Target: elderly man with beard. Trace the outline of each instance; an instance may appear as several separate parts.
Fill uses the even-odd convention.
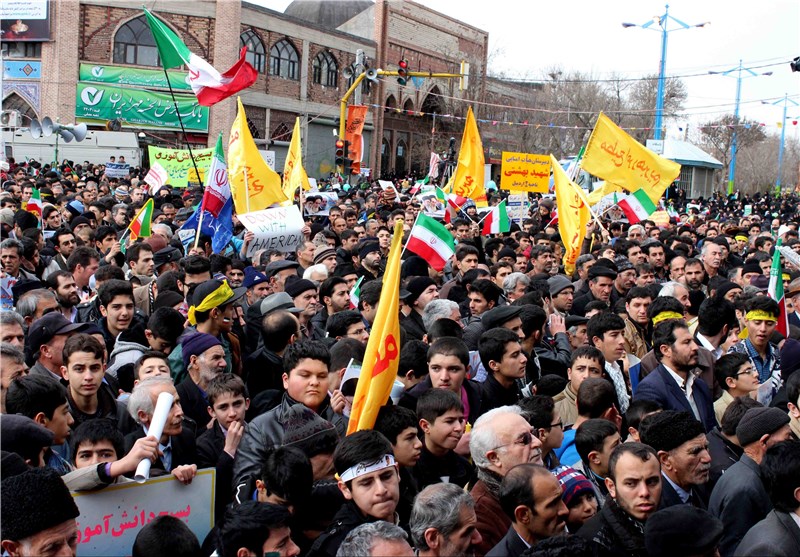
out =
[[[501,483],[505,475],[517,465],[527,463],[542,464],[541,442],[537,436],[532,433],[530,423],[522,416],[522,409],[518,406],[501,406],[484,414],[475,422],[469,443],[471,457],[477,469],[478,480],[471,489],[470,493],[475,502],[477,521],[476,527],[483,540],[475,547],[477,555],[484,555],[501,540],[511,525],[511,518],[503,512],[499,497]]]
[[[531,276],[539,274],[551,274],[552,268],[556,263],[552,248],[548,245],[537,245],[532,248],[530,257],[533,269],[529,274]]]
[[[613,451],[609,460],[609,476],[604,480],[610,496],[602,510],[592,518],[579,530],[577,535],[593,543],[604,554],[619,556],[648,557],[644,539],[644,527],[647,520],[657,509],[661,497],[662,481],[658,457],[654,449],[641,443],[630,442],[618,445]]]
[[[691,413],[668,410],[648,415],[639,426],[640,441],[656,449],[660,462],[662,473],[662,495],[659,509],[681,504],[687,504],[706,510],[709,494],[706,485],[709,479],[711,464],[709,446],[702,423],[695,419]]]
[[[210,422],[211,418],[207,410],[209,404],[206,393],[208,385],[215,377],[225,372],[226,368],[225,353],[221,343],[217,337],[204,333],[196,333],[185,338],[182,342],[182,358],[188,377],[177,386],[177,391],[180,396],[185,414],[196,422],[201,430]]]
[[[78,316],[78,312],[76,307],[80,302],[80,296],[73,275],[68,271],[60,270],[52,273],[47,278],[46,283],[49,289],[54,292],[57,301],[59,305],[59,311],[71,322],[75,322]]]
[[[477,520],[473,500],[468,493],[454,484],[446,483],[437,483],[422,490],[414,501],[409,527],[414,545],[419,557],[464,557],[474,554],[474,548],[481,543],[481,535],[476,526]]]

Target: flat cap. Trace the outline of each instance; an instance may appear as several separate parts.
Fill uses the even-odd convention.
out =
[[[481,322],[485,329],[488,330],[501,326],[512,319],[520,316],[524,306],[513,306],[507,305],[497,307],[490,310],[481,317]]]
[[[736,435],[742,447],[746,447],[748,445],[759,440],[764,435],[768,435],[773,433],[790,423],[789,415],[777,408],[766,407],[749,408],[740,421],[736,429]]]

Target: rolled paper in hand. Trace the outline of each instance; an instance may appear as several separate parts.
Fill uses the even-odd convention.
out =
[[[160,443],[160,439],[174,401],[174,396],[168,392],[161,392],[158,398],[147,434],[148,437],[153,435]],[[144,458],[137,467],[134,478],[138,483],[142,483],[149,479],[149,475],[152,463],[150,459]]]

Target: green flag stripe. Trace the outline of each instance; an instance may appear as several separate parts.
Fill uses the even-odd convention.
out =
[[[187,46],[182,42],[176,33],[160,20],[151,14],[150,11],[144,9],[150,29],[154,37],[161,61],[164,68],[173,68],[189,63],[191,53]]]
[[[448,232],[446,228],[434,219],[423,214],[419,214],[416,225],[424,228],[436,236],[447,245],[452,246],[454,245],[454,241],[452,235]]]
[[[647,194],[643,189],[639,189],[632,194],[639,202],[644,209],[650,214],[656,211],[656,206]]]

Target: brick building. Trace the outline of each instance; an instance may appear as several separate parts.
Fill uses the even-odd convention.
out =
[[[156,0],[147,6],[179,35],[189,48],[218,69],[227,69],[236,61],[240,47],[247,46],[248,59],[259,72],[257,83],[240,94],[259,148],[276,151],[276,167],[281,169],[296,116],[301,118],[305,165],[310,176],[325,176],[333,169],[334,131],[338,128],[339,100],[352,82],[343,75],[361,50],[369,68],[396,69],[399,59],[407,59],[412,71],[458,73],[461,61],[470,63],[469,87],[461,92],[456,79],[413,79],[403,86],[389,76],[359,90],[361,103],[370,106],[364,133],[364,167],[402,174],[412,170],[425,172],[431,147],[443,152],[451,135],[460,138],[462,120],[434,115],[464,116],[468,104],[460,101],[491,98],[492,83],[486,80],[488,33],[411,1],[361,0],[295,0],[282,14],[247,2],[204,0]],[[81,103],[79,76],[85,76],[82,66],[103,67],[120,74],[160,70],[157,53],[138,0],[62,0],[50,3],[50,40],[30,43],[2,42],[8,59],[39,69],[28,75],[3,76],[3,109],[13,109],[30,118],[48,116],[66,123],[75,121],[76,105]],[[225,138],[235,117],[236,101],[229,99],[210,108],[206,127],[187,130],[191,144],[212,146],[220,131]],[[145,142],[172,145],[182,141],[180,132],[157,123],[135,125],[122,122],[124,131],[145,131]],[[102,127],[105,122],[90,120],[90,127]],[[163,94],[168,91],[155,85],[152,90]]]

